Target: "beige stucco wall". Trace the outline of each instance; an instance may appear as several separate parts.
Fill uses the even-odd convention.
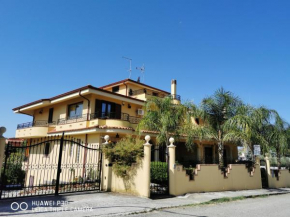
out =
[[[279,177],[279,179],[276,178],[274,173],[273,170],[270,169],[270,162],[267,156],[265,159],[266,164],[266,168],[268,181],[268,187],[271,188],[283,188],[290,187],[290,171],[286,169],[284,169],[280,170]]]
[[[283,170],[281,170],[279,176],[279,181],[272,172],[272,170],[270,174],[266,173],[268,174],[268,182],[269,188],[289,188],[290,186],[290,174],[289,170],[285,169]]]
[[[102,173],[102,190],[115,192],[122,193],[130,194],[143,197],[150,197],[150,168],[151,150],[151,146],[144,145],[144,157],[138,163],[131,166],[132,168],[130,178],[126,179],[119,177],[114,173],[113,168],[108,166],[110,161],[104,157]]]
[[[174,168],[170,168],[171,177],[174,179],[175,184],[173,190],[169,194],[176,195],[181,195],[186,193],[205,192],[223,191],[236,190],[240,190],[261,189],[261,177],[259,165],[258,164],[252,177],[245,166],[236,164],[231,166],[231,168],[227,178],[225,178],[221,170],[219,170],[218,165],[200,165],[200,169],[194,177],[194,180],[190,180],[189,177],[183,169],[183,165],[178,165]]]
[[[18,138],[29,138],[42,137],[47,136],[47,133],[49,129],[52,129],[49,127],[29,127],[31,128],[17,129],[16,132],[15,137]]]

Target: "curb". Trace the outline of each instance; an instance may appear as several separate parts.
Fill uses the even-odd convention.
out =
[[[290,190],[286,192],[267,193],[262,194],[252,195],[243,196],[227,197],[223,197],[217,198],[202,202],[198,203],[192,203],[181,205],[171,206],[167,206],[156,208],[151,208],[140,211],[138,211],[123,213],[116,214],[116,215],[123,216],[130,215],[134,215],[138,214],[147,213],[155,211],[159,211],[159,210],[175,208],[186,207],[191,206],[206,205],[206,203],[213,202],[217,201],[224,198],[228,198],[233,199],[238,197],[242,197],[245,199],[257,198],[265,196],[267,197],[270,196],[282,195],[286,194],[290,194]],[[225,202],[220,202],[223,203]],[[241,200],[243,200],[242,198]],[[106,216],[105,214],[104,216]]]

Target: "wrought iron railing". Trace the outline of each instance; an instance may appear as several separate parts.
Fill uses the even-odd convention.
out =
[[[120,120],[127,121],[133,124],[138,124],[140,122],[141,118],[133,116],[130,116],[130,115],[126,113],[122,113],[108,112],[95,112],[97,113],[92,113],[90,116],[90,120],[99,119],[115,119]]]
[[[45,127],[52,126],[56,124],[55,121],[50,122],[43,120],[36,120],[38,121],[24,123],[20,124],[17,125],[17,129],[21,129],[33,127],[35,126],[40,127]]]
[[[87,116],[89,115],[86,114],[84,115],[79,115],[73,116],[66,118],[58,119],[57,123],[58,125],[67,124],[75,123],[85,121],[87,120]]]
[[[87,114],[83,115],[74,116],[66,118],[58,119],[56,123],[56,121],[49,122],[44,120],[41,120],[19,124],[17,125],[17,129],[21,129],[33,127],[37,126],[40,127],[44,127],[53,126],[57,124],[58,125],[68,124],[80,122],[88,120],[87,118]],[[114,112],[106,113],[97,112],[95,113],[90,114],[90,120],[99,119],[115,119],[120,120],[127,121],[133,124],[137,124],[140,122],[141,118],[140,118],[133,116],[128,115],[130,114],[124,113],[116,113]]]
[[[179,100],[179,101],[181,100],[181,96],[180,95],[172,94],[169,95],[161,92],[155,92],[151,90],[149,90],[145,88],[143,89],[136,90],[132,91],[129,91],[129,95],[132,96],[140,95],[141,94],[146,93],[144,94],[158,97],[163,98],[168,96],[172,98],[173,99]]]

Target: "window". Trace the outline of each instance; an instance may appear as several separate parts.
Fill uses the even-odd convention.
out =
[[[95,108],[96,118],[106,118],[117,119],[121,119],[121,106],[122,105],[111,102],[106,101],[96,100],[96,106]]]
[[[199,123],[199,118],[195,118],[195,121],[198,126],[200,122]]]
[[[112,92],[115,92],[113,93],[118,92],[119,92],[119,86],[116,86],[112,88]]]
[[[154,92],[151,94],[154,96],[158,96],[158,93]]]
[[[131,88],[129,91],[129,95],[132,96],[133,94],[133,90]]]
[[[83,103],[81,102],[79,103],[72,104],[68,106],[68,119],[71,119],[78,118],[82,117],[83,105]]]
[[[50,107],[49,112],[48,123],[53,123],[53,110],[55,109],[51,108]]]
[[[44,149],[44,155],[47,157],[49,155],[50,147],[50,143],[46,143]]]

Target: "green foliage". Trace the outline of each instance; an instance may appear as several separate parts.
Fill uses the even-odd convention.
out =
[[[88,170],[87,179],[92,181],[93,180],[97,179],[98,175],[98,170],[96,169],[93,168],[95,167],[90,167]]]
[[[160,98],[158,97],[152,97],[146,101],[144,111],[145,109],[145,114],[138,126],[137,130],[147,130],[154,131],[158,132],[157,139],[157,144],[164,144],[168,145],[169,141],[168,141],[171,136],[177,139],[182,131],[182,126],[184,122],[185,118],[185,111],[186,111],[184,106],[180,104],[173,104],[171,97]]]
[[[8,184],[24,184],[25,175],[25,171],[22,168],[23,163],[22,154],[20,153],[11,153],[8,159],[7,160],[6,170],[2,180],[3,180],[3,183]],[[3,167],[1,173],[3,173],[4,168]]]
[[[280,164],[281,168],[282,167],[290,168],[290,158],[288,157],[281,157]],[[278,158],[276,157],[271,157],[269,158],[270,164],[270,165],[274,167],[278,167],[279,166],[278,162]]]
[[[128,177],[132,174],[129,173],[132,172],[132,164],[134,163],[138,163],[138,162],[143,156],[144,155],[143,148],[144,141],[139,138],[135,138],[131,137],[127,137],[123,138],[115,144],[112,143],[108,144],[104,147],[103,146],[103,151],[105,154],[106,158],[110,159],[113,163],[113,169],[117,176],[124,178],[130,178]]]
[[[151,182],[158,183],[166,182],[168,179],[168,164],[165,162],[151,162],[150,168],[151,178]]]

